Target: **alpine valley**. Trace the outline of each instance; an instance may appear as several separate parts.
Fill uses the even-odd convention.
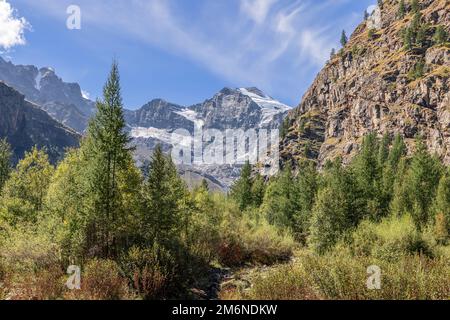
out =
[[[227,129],[275,129],[280,126],[290,107],[272,98],[256,88],[224,88],[210,99],[191,106],[182,106],[159,99],[155,99],[136,110],[124,110],[127,128],[133,140],[132,144],[136,149],[134,156],[140,166],[145,165],[156,145],[160,144],[165,152],[170,153],[172,147],[170,134],[176,130],[183,129],[193,133],[195,126],[201,126],[205,129],[217,129],[223,131]],[[2,86],[16,92],[17,96],[24,95],[26,103],[47,113],[55,124],[81,136],[85,133],[89,120],[95,113],[95,103],[85,96],[79,84],[64,82],[51,67],[40,68],[33,66],[15,65],[0,58],[0,81],[4,82]],[[179,166],[180,173],[190,186],[196,186],[205,178],[213,190],[226,191],[240,174],[241,165],[207,165],[195,166]],[[7,137],[10,142],[14,144],[14,150],[20,150],[15,155],[18,160],[23,154],[23,150],[29,149],[32,145],[16,141],[10,134],[5,133],[0,137]],[[71,147],[74,143],[68,143],[62,148],[56,148],[60,154],[51,160],[60,158],[65,147]],[[47,142],[51,145],[59,146],[60,142],[49,138]],[[0,124],[0,133],[11,124]],[[30,120],[28,126],[35,127],[34,121]],[[45,146],[38,141],[34,142],[39,147]],[[0,95],[0,101],[6,97]]]

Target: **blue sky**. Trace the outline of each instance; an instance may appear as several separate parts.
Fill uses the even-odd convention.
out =
[[[179,104],[188,105],[205,100],[224,87],[245,87],[256,86],[275,98],[295,107],[330,54],[331,48],[339,46],[340,33],[344,28],[349,35],[361,21],[365,9],[375,2],[374,0],[114,0],[0,0],[0,4],[6,1],[15,9],[14,19],[25,18],[28,25],[22,36],[24,41],[3,51],[3,56],[8,57],[15,63],[54,67],[57,73],[66,81],[77,82],[94,99],[99,95],[114,56],[120,63],[124,101],[127,108],[137,108],[152,99],[160,97]],[[67,7],[73,3],[81,8],[81,30],[70,30],[66,28]]]

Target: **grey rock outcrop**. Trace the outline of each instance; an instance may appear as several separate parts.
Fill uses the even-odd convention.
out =
[[[345,162],[349,162],[355,154],[362,141],[363,136],[370,132],[400,134],[404,137],[410,152],[413,150],[415,137],[420,134],[425,140],[430,151],[439,155],[445,163],[450,163],[450,93],[449,89],[450,63],[450,47],[446,45],[434,45],[431,39],[439,24],[450,30],[450,2],[443,0],[432,0],[421,1],[422,23],[429,25],[424,47],[405,50],[401,31],[411,23],[412,13],[401,19],[397,18],[398,1],[384,0],[381,12],[381,30],[370,31],[365,21],[357,27],[345,48],[327,63],[304,96],[299,106],[289,114],[287,132],[281,145],[281,154],[283,161],[294,160],[294,163],[306,158],[317,160],[321,166],[326,160],[341,156]],[[411,73],[415,66],[422,61],[426,64],[422,75],[412,78]]]

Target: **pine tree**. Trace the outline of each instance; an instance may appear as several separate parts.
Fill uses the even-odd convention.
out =
[[[400,185],[403,178],[403,169],[398,170],[399,166],[402,166],[402,159],[406,152],[406,147],[401,136],[396,134],[391,149],[388,148],[388,156],[385,158],[386,136],[380,146],[379,159],[379,164],[382,169],[382,175],[381,179],[378,183],[377,191],[379,196],[379,201],[381,216],[385,216],[389,213],[390,207],[393,197],[395,187],[396,179],[398,176]],[[382,163],[381,158],[385,159]],[[401,177],[399,177],[399,170]]]
[[[398,18],[403,19],[405,17],[406,13],[406,8],[405,1],[403,0],[401,0],[399,4],[398,12],[397,14]]]
[[[367,10],[365,10],[364,13],[364,20],[367,20],[369,18],[369,14]]]
[[[361,205],[365,207],[365,213],[370,217],[375,220],[379,218],[381,214],[380,211],[378,182],[380,181],[381,175],[381,167],[379,163],[380,151],[379,140],[374,132],[364,136],[362,147],[359,153],[352,163],[353,177],[355,181],[357,188]]]
[[[346,231],[358,225],[365,214],[364,204],[360,200],[361,196],[355,183],[355,178],[351,169],[342,167],[342,159],[338,158],[329,163],[322,176],[320,186],[315,204],[312,213],[309,242],[313,249],[319,253],[323,253],[327,251],[339,241]]]
[[[404,46],[406,50],[411,50],[415,41],[415,35],[413,29],[410,27],[406,27],[403,31],[403,40]]]
[[[436,29],[433,39],[434,44],[438,45],[442,45],[448,42],[448,34],[445,29],[444,26],[440,25],[436,28]]]
[[[406,182],[406,186],[408,194],[408,208],[412,215],[414,221],[418,230],[420,230],[429,222],[430,216],[430,209],[435,196],[441,173],[441,165],[439,160],[429,154],[425,144],[421,138],[418,138],[416,145],[416,151],[412,159]]]
[[[388,159],[389,155],[389,146],[391,141],[390,138],[389,134],[384,134],[382,139],[379,144],[378,149],[378,165],[381,169],[383,167]]]
[[[308,162],[300,166],[299,173],[295,181],[294,190],[291,198],[294,203],[295,212],[294,213],[294,222],[292,229],[297,240],[305,244],[309,231],[311,219],[311,213],[314,205],[318,187],[318,175],[314,163]]]
[[[88,247],[96,247],[98,251],[97,255],[104,257],[110,257],[117,254],[117,233],[120,227],[118,222],[124,214],[117,181],[119,172],[126,171],[131,158],[130,148],[128,146],[130,139],[125,130],[126,126],[123,111],[118,64],[114,62],[109,76],[103,90],[103,101],[97,101],[97,112],[89,124],[87,138],[83,145],[83,151],[86,158],[90,159],[87,170],[92,200],[91,225],[92,232],[90,234]]]
[[[0,194],[1,196],[2,189],[6,182],[9,178],[11,171],[11,159],[12,155],[11,151],[10,146],[7,142],[6,139],[0,139]]]
[[[181,226],[181,203],[186,195],[186,186],[178,175],[176,167],[170,157],[165,156],[159,144],[154,151],[150,162],[146,170],[147,181],[145,183],[143,189],[143,194],[145,205],[145,209],[141,218],[141,236],[147,245],[151,245],[155,242],[166,245],[177,240]]]
[[[251,174],[252,169],[250,164],[247,160],[241,171],[241,174],[239,179],[235,182],[231,188],[231,192],[230,193],[231,197],[235,200],[239,207],[242,211],[249,207],[253,205],[252,188],[253,184]]]
[[[264,212],[269,222],[280,227],[287,228],[291,228],[294,224],[294,215],[297,210],[296,201],[297,199],[296,187],[290,163],[288,163],[278,175],[269,184],[266,191],[262,208],[262,212]]]
[[[406,154],[406,146],[402,137],[398,134],[395,134],[393,145],[389,153],[388,160],[389,165],[395,169],[399,163],[401,158]]]
[[[259,208],[262,204],[263,202],[266,189],[265,181],[263,177],[259,174],[258,173],[254,179],[253,179],[251,191],[252,193],[252,203],[255,207]]]
[[[426,25],[421,25],[418,30],[416,35],[416,39],[415,41],[417,46],[420,47],[424,47],[426,39],[427,31],[428,29]]]
[[[345,30],[343,30],[341,36],[340,42],[343,48],[344,47],[345,47],[348,42],[348,38],[346,34]]]
[[[415,13],[411,22],[410,28],[416,33],[418,32],[420,27],[421,27],[422,21],[422,13],[419,11],[415,12]]]
[[[341,190],[337,190],[330,187],[327,187],[319,191],[312,213],[309,242],[314,251],[320,254],[323,254],[330,250],[339,240],[344,233],[351,225],[348,219],[346,204],[346,195]]]

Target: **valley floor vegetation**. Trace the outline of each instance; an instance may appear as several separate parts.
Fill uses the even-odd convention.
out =
[[[267,269],[252,276],[248,286],[233,285],[222,289],[218,296],[223,299],[450,299],[450,170],[436,157],[428,153],[423,141],[418,137],[414,153],[408,155],[401,136],[367,134],[358,154],[350,164],[344,166],[339,158],[318,169],[314,163],[286,164],[278,175],[267,180],[253,172],[249,164],[244,165],[241,176],[228,195],[211,193],[206,182],[190,191],[181,179],[172,160],[157,147],[147,166],[141,170],[135,166],[124,121],[117,64],[113,64],[112,70],[104,89],[103,101],[97,101],[97,111],[79,148],[70,150],[56,166],[50,164],[45,151],[34,148],[12,169],[10,147],[6,141],[0,141],[0,299],[195,299],[191,288],[201,288],[212,268],[231,268],[235,270],[264,265]],[[381,290],[369,290],[366,285],[367,266],[378,265],[382,272]],[[67,269],[71,264],[81,267],[81,289],[71,290],[66,287]]]

